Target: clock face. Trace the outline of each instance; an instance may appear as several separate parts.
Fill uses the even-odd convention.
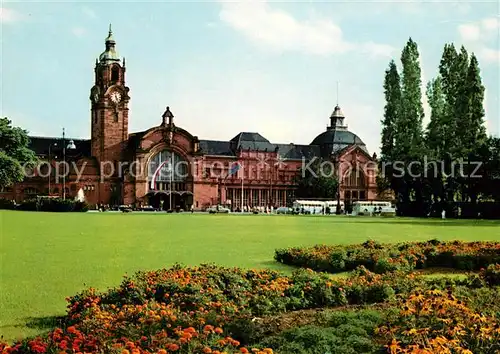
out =
[[[113,93],[112,92],[110,96],[111,100],[115,103],[118,103],[121,99],[121,94],[118,92],[114,92]]]

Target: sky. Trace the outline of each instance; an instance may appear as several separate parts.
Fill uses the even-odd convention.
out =
[[[20,126],[37,136],[61,136],[63,126],[68,137],[90,138],[90,90],[93,85],[95,59],[103,50],[110,22],[119,54],[126,59],[126,83],[130,90],[129,133],[160,125],[165,106],[170,106],[176,124],[202,139],[229,140],[242,131],[258,132],[273,143],[308,144],[329,125],[329,117],[338,101],[346,117],[345,124],[366,143],[370,152],[379,152],[381,124],[385,102],[383,90],[384,73],[391,58],[400,65],[401,51],[410,36],[419,45],[423,85],[436,76],[444,44],[452,42],[458,47],[462,45],[477,55],[486,91],[485,106],[487,128],[490,134],[500,135],[500,1],[467,2],[449,1],[349,1],[164,1],[148,2],[126,1],[72,1],[0,2],[1,40],[0,115],[9,117],[15,126]],[[429,108],[424,95],[425,125],[429,119]]]

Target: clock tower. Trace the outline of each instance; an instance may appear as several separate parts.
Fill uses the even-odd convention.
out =
[[[125,84],[125,58],[121,59],[115,47],[116,45],[110,25],[108,35],[105,41],[105,51],[96,59],[95,70],[95,81],[90,93],[91,107],[91,154],[100,162],[109,162],[120,161],[122,157],[122,151],[128,138],[128,117],[129,89]]]

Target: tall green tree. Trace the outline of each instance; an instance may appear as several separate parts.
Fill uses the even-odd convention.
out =
[[[474,54],[473,54],[470,59],[466,77],[463,81],[463,100],[467,102],[464,110],[465,114],[460,121],[460,137],[461,141],[456,150],[456,154],[458,158],[466,162],[464,169],[465,174],[463,176],[459,175],[457,183],[459,186],[460,194],[462,201],[471,201],[476,204],[478,196],[480,181],[471,175],[474,171],[476,165],[471,165],[469,161],[479,162],[481,155],[479,151],[480,147],[486,143],[487,135],[484,120],[485,113],[484,110],[484,88],[480,74],[479,64]]]
[[[389,189],[396,190],[398,186],[393,176],[393,168],[392,163],[395,155],[396,121],[401,113],[401,87],[400,76],[395,62],[392,59],[388,67],[385,72],[384,85],[384,93],[386,103],[384,109],[384,116],[381,122],[382,127],[381,146],[381,155],[379,159],[379,170],[382,173],[377,176],[377,185],[380,193],[384,192]]]
[[[444,185],[442,172],[438,163],[447,147],[450,145],[450,140],[448,135],[449,125],[447,121],[446,108],[446,99],[444,94],[442,77],[438,75],[436,78],[428,82],[426,93],[431,110],[430,121],[427,127],[425,139],[427,150],[427,164],[425,167],[424,177],[425,181],[423,182],[428,190],[433,203],[435,203],[443,198],[443,187]]]
[[[421,77],[421,72],[418,48],[417,44],[410,38],[403,50],[401,55],[402,71],[401,88],[402,92],[401,109],[401,113],[396,121],[396,139],[395,150],[400,157],[412,160],[420,156],[423,148],[423,129],[422,124],[424,116],[421,87],[422,86]]]
[[[338,181],[333,164],[326,160],[320,159],[316,159],[302,168],[299,175],[297,175],[296,180],[297,187],[296,194],[296,198],[319,198],[336,199],[338,188]]]
[[[446,147],[448,139],[449,140],[447,132],[449,130],[446,118],[446,101],[443,89],[443,84],[441,76],[438,77],[430,81],[427,85],[426,94],[428,98],[428,102],[431,109],[430,121],[427,127],[427,131],[425,139],[429,154],[431,154],[433,158],[438,158]]]
[[[30,168],[35,166],[37,160],[34,152],[29,149],[29,138],[26,131],[18,127],[12,127],[11,122],[8,118],[0,118],[0,187],[7,187],[24,179],[25,168]]]
[[[466,151],[462,151],[463,155],[475,150],[478,145],[486,141],[487,136],[484,119],[485,115],[484,106],[484,95],[485,89],[482,82],[478,60],[474,54],[471,57],[466,78],[464,83],[467,100],[467,111],[462,123],[463,140],[461,146]]]
[[[460,78],[456,69],[457,66],[458,54],[454,45],[452,44],[445,44],[439,67],[440,78],[444,99],[444,107],[440,121],[434,122],[440,127],[434,127],[442,130],[444,134],[444,138],[441,142],[442,147],[437,157],[442,159],[445,153],[450,153],[455,141],[456,125],[455,114],[456,100],[458,96],[458,85]]]
[[[465,83],[467,76],[469,64],[469,56],[463,45],[458,52],[453,44],[445,44],[439,67],[439,71],[442,81],[442,85],[445,104],[439,127],[445,134],[441,143],[441,148],[436,156],[443,165],[446,175],[442,180],[442,184],[440,200],[445,203],[452,202],[456,199],[460,186],[460,166],[455,165],[459,159],[464,158],[462,148],[462,142],[465,133],[463,129],[463,120],[467,116],[468,108],[468,98],[467,89]]]
[[[401,81],[401,101],[400,112],[395,122],[395,139],[393,160],[403,164],[404,168],[403,176],[397,180],[397,192],[400,203],[408,204],[412,200],[421,201],[422,184],[420,180],[413,177],[422,174],[422,166],[417,164],[411,164],[420,161],[425,154],[424,150],[423,129],[422,124],[424,116],[424,112],[422,103],[421,76],[421,72],[418,48],[417,44],[410,38],[404,48],[401,55],[402,70]]]
[[[394,60],[390,61],[388,69],[385,71],[384,90],[386,104],[384,108],[384,117],[381,121],[382,127],[381,150],[381,160],[389,161],[393,158],[396,132],[395,131],[395,123],[401,112],[401,88],[400,77]]]

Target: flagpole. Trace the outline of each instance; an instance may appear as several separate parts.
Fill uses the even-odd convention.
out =
[[[170,206],[170,210],[173,210],[172,205],[172,172],[173,174],[172,157],[170,160],[169,166],[170,164],[170,175],[169,192]]]

